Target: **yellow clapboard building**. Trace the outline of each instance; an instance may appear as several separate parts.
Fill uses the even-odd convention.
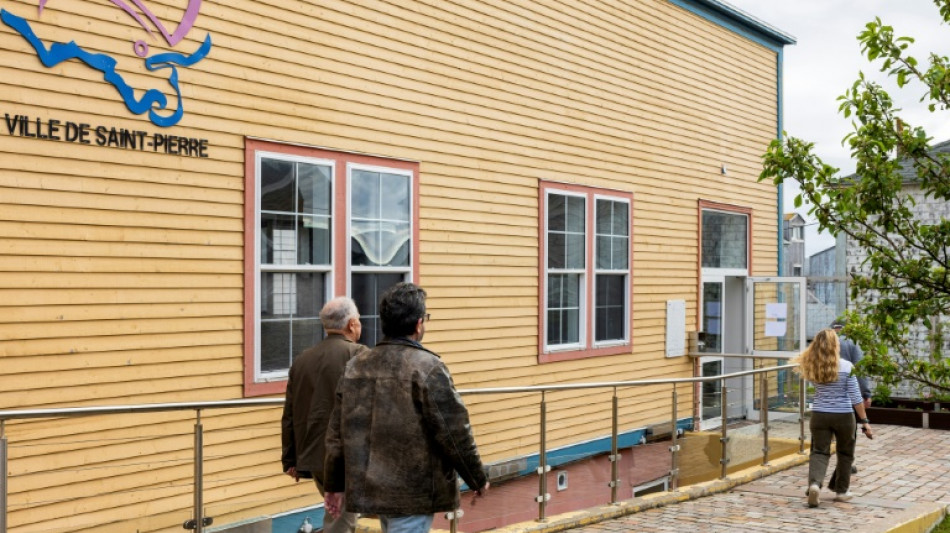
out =
[[[377,297],[397,281],[413,281],[426,288],[431,317],[424,343],[443,357],[459,389],[684,377],[710,372],[668,341],[670,307],[686,310],[676,341],[688,331],[713,331],[718,275],[778,275],[781,251],[781,193],[769,182],[757,182],[766,145],[781,134],[782,51],[794,38],[718,0],[368,0],[0,1],[0,410],[281,398],[293,356],[322,338],[317,312],[332,296],[351,295],[361,309],[366,344],[379,340]],[[6,526],[10,532],[79,531],[177,531],[190,515],[194,413],[187,410],[153,414],[9,421],[3,431],[10,444]],[[280,408],[203,411],[206,512],[222,530],[267,520],[295,524],[321,501],[310,484],[295,484],[280,473]],[[496,466],[537,454],[537,395],[466,396],[483,459]],[[610,390],[553,394],[547,446],[591,454],[604,452],[589,444],[609,433]],[[669,387],[621,390],[621,429],[628,437],[669,415]],[[677,416],[691,428],[703,418],[697,390],[681,388]]]

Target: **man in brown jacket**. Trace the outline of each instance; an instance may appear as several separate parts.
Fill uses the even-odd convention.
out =
[[[313,478],[320,493],[324,495],[324,470],[325,436],[336,397],[335,391],[346,364],[351,358],[369,349],[356,343],[361,336],[361,325],[357,308],[352,299],[345,297],[339,297],[328,302],[320,312],[320,318],[327,336],[324,340],[303,352],[295,358],[289,372],[282,422],[282,464],[284,472],[296,480],[303,478]],[[355,529],[357,518],[356,513],[344,513],[337,519],[325,512],[323,529],[325,533],[352,533]]]
[[[357,356],[348,365],[337,390],[338,399],[327,433],[325,479],[327,512],[340,513],[345,504],[346,511],[379,515],[383,533],[423,533],[429,531],[435,512],[456,510],[460,504],[456,473],[480,496],[489,486],[470,427],[468,412],[456,391],[449,372],[438,356],[421,345],[427,318],[424,289],[410,283],[399,283],[384,294],[379,309],[384,340],[369,352]]]

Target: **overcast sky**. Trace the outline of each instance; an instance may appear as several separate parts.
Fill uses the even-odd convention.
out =
[[[816,153],[827,163],[839,168],[846,174],[855,170],[848,150],[840,142],[851,129],[850,121],[839,114],[837,98],[851,86],[861,71],[881,83],[903,111],[902,115],[909,123],[923,126],[936,143],[950,138],[950,113],[938,111],[932,115],[919,100],[926,90],[920,85],[912,85],[900,91],[879,70],[879,63],[871,64],[861,54],[857,36],[868,22],[879,16],[884,23],[893,27],[896,35],[915,37],[911,52],[921,63],[926,63],[929,54],[950,55],[950,27],[941,23],[938,8],[929,0],[723,0],[744,12],[794,37],[798,44],[785,47],[784,57],[784,127],[788,134],[814,143]],[[813,224],[806,233],[806,254],[810,255],[834,245],[833,237],[818,234]],[[785,212],[793,211],[793,199],[798,190],[785,185]],[[811,222],[804,208],[798,211]]]

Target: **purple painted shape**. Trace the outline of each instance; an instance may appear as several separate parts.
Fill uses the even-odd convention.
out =
[[[142,0],[130,0],[138,8],[163,36],[170,46],[174,47],[190,32],[199,13],[201,5],[201,0],[190,0],[181,21],[173,33],[169,33],[163,23],[143,4]],[[152,33],[147,24],[132,7],[122,0],[111,0],[113,4],[122,9],[141,25],[151,35]],[[39,0],[38,9],[41,14],[48,0]]]

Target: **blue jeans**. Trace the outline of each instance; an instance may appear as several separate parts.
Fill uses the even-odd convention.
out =
[[[425,533],[429,532],[433,522],[434,516],[430,514],[428,515],[407,515],[403,516],[385,515],[380,515],[379,518],[383,533]]]

